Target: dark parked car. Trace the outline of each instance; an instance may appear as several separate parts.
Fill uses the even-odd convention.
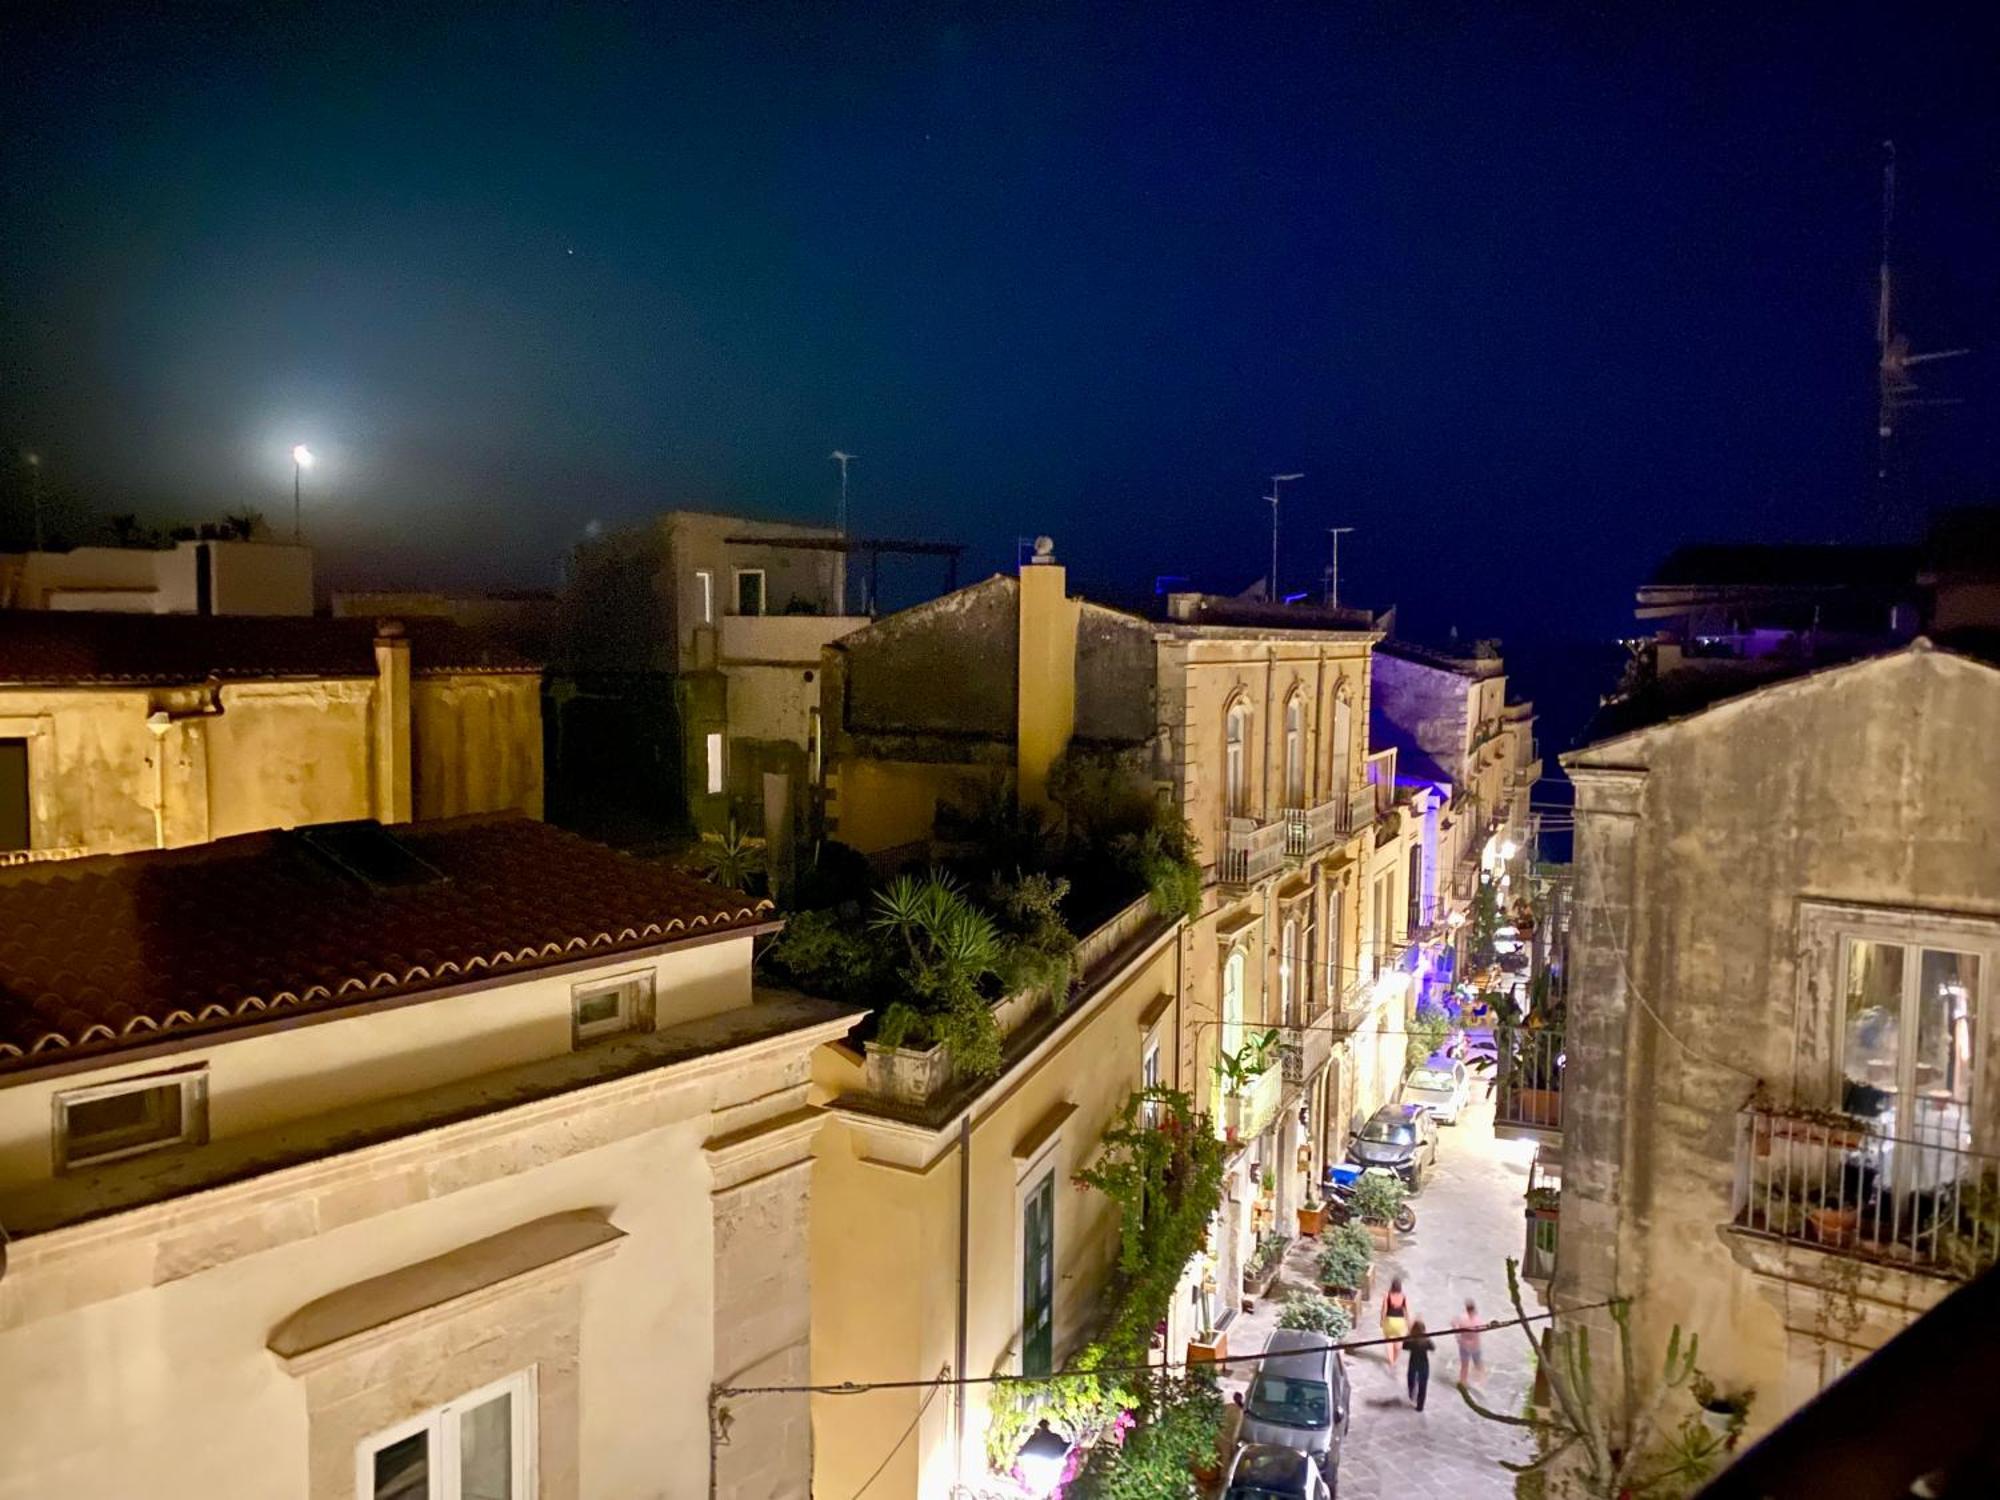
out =
[[[1278,1328],[1267,1337],[1264,1358],[1259,1362],[1244,1407],[1239,1439],[1246,1445],[1268,1445],[1296,1451],[1312,1459],[1331,1488],[1335,1482],[1340,1454],[1350,1421],[1351,1395],[1342,1356],[1322,1333]]]
[[[1317,1465],[1306,1455],[1293,1448],[1266,1444],[1246,1444],[1238,1449],[1233,1459],[1224,1500],[1329,1500],[1333,1492],[1322,1476]]]
[[[1362,1167],[1381,1167],[1396,1171],[1413,1193],[1420,1190],[1437,1157],[1438,1126],[1425,1105],[1411,1103],[1385,1105],[1372,1116],[1350,1143],[1349,1156]]]

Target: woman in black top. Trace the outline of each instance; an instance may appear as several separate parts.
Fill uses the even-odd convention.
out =
[[[1409,1395],[1418,1412],[1424,1409],[1428,1383],[1430,1355],[1434,1347],[1433,1341],[1429,1338],[1423,1320],[1415,1320],[1412,1325],[1408,1337],[1402,1342],[1402,1349],[1410,1356],[1407,1383]]]

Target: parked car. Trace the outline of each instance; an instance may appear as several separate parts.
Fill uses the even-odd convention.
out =
[[[1244,1444],[1233,1456],[1223,1500],[1329,1500],[1334,1492],[1314,1461],[1294,1448],[1268,1444]]]
[[[1269,1336],[1246,1399],[1239,1438],[1244,1445],[1282,1447],[1312,1458],[1330,1492],[1335,1486],[1340,1453],[1350,1422],[1351,1394],[1341,1354],[1323,1334],[1304,1330],[1276,1329]],[[1303,1494],[1311,1491],[1279,1489],[1278,1494]]]
[[[1466,1102],[1469,1078],[1465,1063],[1437,1053],[1410,1073],[1404,1084],[1403,1094],[1406,1102],[1422,1105],[1442,1124],[1455,1125]]]
[[[1411,1103],[1384,1105],[1366,1123],[1349,1144],[1349,1157],[1363,1167],[1385,1167],[1396,1172],[1413,1193],[1420,1191],[1437,1156],[1438,1129],[1426,1105]]]

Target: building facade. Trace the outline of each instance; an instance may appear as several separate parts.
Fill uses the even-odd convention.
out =
[[[497,811],[541,812],[542,746],[539,667],[506,653],[492,651],[440,622],[421,622],[0,612],[0,856],[47,858],[181,846],[268,828],[365,818],[390,822]]]
[[[30,610],[248,616],[310,616],[314,610],[314,557],[310,546],[258,537],[184,539],[167,547],[101,546],[0,555],[0,610]]]
[[[1178,919],[1162,917],[1143,898],[1079,940],[1077,992],[1060,1008],[1012,997],[1001,1006],[1008,1058],[1000,1075],[976,1084],[955,1080],[935,1053],[837,1043],[821,1049],[814,1078],[831,1119],[816,1148],[812,1242],[814,1382],[909,1380],[956,1371],[978,1376],[1058,1371],[1093,1332],[1118,1249],[1117,1209],[1101,1194],[1072,1183],[1132,1094],[1176,1076]],[[961,1386],[936,1392],[908,1389],[814,1397],[816,1487],[819,1494],[847,1496],[869,1485],[882,1496],[927,1496],[987,1483],[991,1387]],[[1167,1342],[1186,1335],[1186,1316],[1176,1307]]]
[[[1051,778],[1067,760],[1128,771],[1188,820],[1200,853],[1202,897],[1178,940],[1176,1082],[1232,1142],[1221,1222],[1184,1289],[1189,1320],[1226,1327],[1258,1236],[1293,1222],[1326,1161],[1343,1155],[1349,1131],[1399,1090],[1415,988],[1406,884],[1410,848],[1423,826],[1419,797],[1380,776],[1369,750],[1370,651],[1378,635],[1369,616],[1176,594],[1154,620],[1070,596],[1062,568],[1046,549],[1015,576],[1001,575],[882,620],[835,643],[826,653],[826,833],[886,861],[923,857],[944,815],[1003,799],[1045,807]]]
[[[1882,654],[1750,688],[1708,671],[1660,679],[1650,694],[1612,707],[1595,742],[1563,759],[1576,791],[1576,855],[1565,1066],[1550,1079],[1561,1089],[1562,1194],[1555,1288],[1564,1302],[1631,1294],[1647,1363],[1675,1323],[1701,1336],[1701,1363],[1723,1387],[1755,1387],[1752,1427],[1768,1427],[1995,1257],[2000,1241],[1991,1192],[2000,1179],[2000,1076],[1994,1027],[2000,969],[2000,871],[1992,845],[1996,787],[1980,751],[2000,730],[2000,672],[1984,653],[1920,639]]]
[[[758,998],[749,979],[753,939],[773,925],[768,906],[597,847],[532,819],[507,818],[253,833],[204,846],[0,869],[0,931],[33,936],[0,951],[0,1212],[11,1241],[0,1289],[0,1382],[10,1394],[0,1496],[405,1497],[807,1496],[812,1450],[804,1395],[720,1403],[714,1386],[803,1384],[809,1374],[810,1055],[854,1016],[803,997]]]

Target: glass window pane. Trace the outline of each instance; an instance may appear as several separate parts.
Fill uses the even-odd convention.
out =
[[[1970,1107],[1975,1073],[1976,999],[1978,991],[1978,958],[1974,955],[1927,949],[1921,951],[1916,1000],[1912,1126],[1919,1141],[1963,1147],[1970,1146]]]
[[[583,997],[578,1004],[577,1019],[580,1024],[587,1027],[608,1023],[617,1023],[622,1017],[623,988],[614,988]]]
[[[1843,1107],[1853,1115],[1882,1119],[1885,1127],[1893,1123],[1893,1108],[1899,1085],[1900,1043],[1905,950],[1899,945],[1857,940],[1850,944],[1844,1022],[1844,1074]]]
[[[65,1103],[65,1122],[68,1158],[74,1161],[177,1140],[182,1132],[182,1089],[176,1084],[130,1090],[90,1100],[78,1100]]]
[[[459,1500],[514,1500],[513,1403],[511,1394],[503,1394],[459,1414],[460,1470]]]
[[[376,1450],[373,1456],[372,1500],[427,1500],[431,1469],[428,1431],[421,1430]]]

